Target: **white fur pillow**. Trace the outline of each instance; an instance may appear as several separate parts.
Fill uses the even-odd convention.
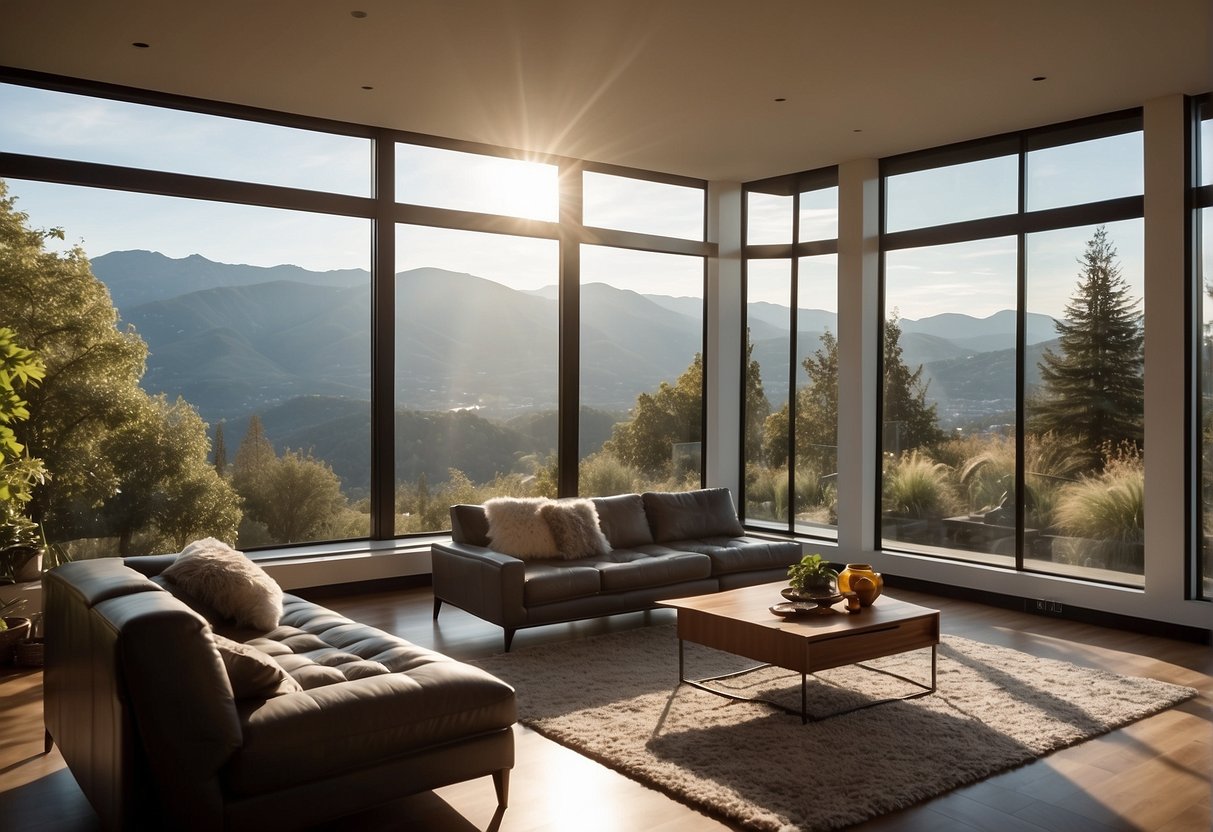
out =
[[[242,626],[268,631],[277,627],[282,614],[282,590],[270,576],[240,552],[213,537],[191,542],[162,574],[187,593],[212,607],[217,613],[232,619]]]
[[[513,498],[504,497],[487,500],[484,505],[489,529],[490,549],[522,559],[554,559],[561,555],[547,523],[539,513],[539,509],[550,501],[540,498]]]
[[[595,556],[603,556],[610,552],[611,547],[600,527],[596,506],[590,499],[571,499],[545,504],[539,508],[539,513],[549,526],[559,551],[567,559],[577,559]]]

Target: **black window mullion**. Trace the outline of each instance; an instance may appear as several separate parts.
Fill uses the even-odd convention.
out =
[[[395,185],[395,143],[384,133],[373,140],[373,186],[375,215],[372,224],[371,359],[371,472],[370,495],[371,522],[370,537],[374,539],[389,539],[395,536],[395,267],[396,262],[394,207]]]
[[[797,455],[796,426],[797,413],[796,376],[799,332],[798,325],[798,275],[799,258],[793,255],[790,259],[790,301],[789,324],[790,328],[788,386],[788,492],[787,502],[789,534],[795,532],[796,472]],[[794,244],[799,238],[800,191],[793,193],[792,237]]]

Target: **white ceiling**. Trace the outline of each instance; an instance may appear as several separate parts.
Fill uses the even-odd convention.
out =
[[[311,115],[712,179],[743,181],[866,157],[876,157],[1139,105],[1155,97],[1213,89],[1210,0],[573,0],[169,0],[5,0],[0,6],[0,64]]]

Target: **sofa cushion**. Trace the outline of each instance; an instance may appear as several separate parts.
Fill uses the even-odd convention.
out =
[[[459,504],[450,507],[450,514],[452,525],[452,538],[454,542],[489,547],[489,528],[487,516],[483,505],[473,504]]]
[[[642,495],[646,515],[653,534],[653,540],[658,543],[690,539],[724,536],[740,536],[744,533],[727,487],[683,492],[647,492]]]
[[[522,559],[539,559],[556,558],[561,555],[548,525],[538,511],[547,501],[540,498],[513,498],[503,497],[488,500],[485,504],[490,545],[493,550]]]
[[[709,557],[700,553],[680,551],[656,545],[651,545],[637,549],[615,549],[605,558],[593,558],[593,566],[600,571],[601,590],[605,592],[624,591],[643,588],[663,586],[711,577],[712,563]]]
[[[277,626],[282,613],[282,591],[275,581],[242,553],[213,537],[189,543],[172,564],[161,573],[164,578],[171,581],[225,617],[258,630],[269,630]]]
[[[629,549],[654,543],[652,534],[646,514],[644,501],[640,494],[624,494],[615,496],[592,498],[598,513],[600,528],[613,549]]]
[[[539,507],[539,514],[549,527],[558,549],[565,560],[606,555],[612,548],[601,531],[595,504],[589,499],[570,499],[547,503]]]
[[[560,561],[527,562],[524,580],[523,595],[524,604],[528,606],[564,601],[598,594],[601,585],[599,570],[583,561],[572,562]]]
[[[719,575],[787,567],[799,562],[803,552],[800,542],[788,540],[768,540],[744,537],[712,537],[694,540],[672,541],[667,544],[670,548],[685,552],[696,552],[707,556],[712,561],[712,575]]]
[[[298,692],[303,689],[273,658],[251,646],[234,641],[214,633],[213,640],[225,667],[236,700],[263,699],[280,694]]]

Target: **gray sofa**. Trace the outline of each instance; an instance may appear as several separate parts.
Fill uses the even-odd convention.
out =
[[[346,618],[300,598],[286,594],[279,626],[267,632],[244,630],[178,590],[159,574],[174,560],[171,556],[69,562],[44,576],[46,621],[44,711],[48,748],[53,740],[106,829],[279,830],[306,827],[409,794],[480,776],[493,775],[500,806],[506,803],[509,771],[514,761],[514,689],[483,671]],[[245,654],[259,669],[264,655],[273,681],[241,679],[248,665],[233,666],[233,654]]]
[[[801,559],[803,549],[797,541],[764,539],[744,534],[728,489],[719,488],[682,492],[653,492],[593,498],[600,525],[612,549],[606,556],[574,559],[525,560],[493,550],[485,508],[480,505],[458,505],[451,507],[452,541],[431,546],[435,620],[445,602],[504,628],[504,648],[508,652],[516,629],[652,608],[658,601],[785,579],[788,567]]]

